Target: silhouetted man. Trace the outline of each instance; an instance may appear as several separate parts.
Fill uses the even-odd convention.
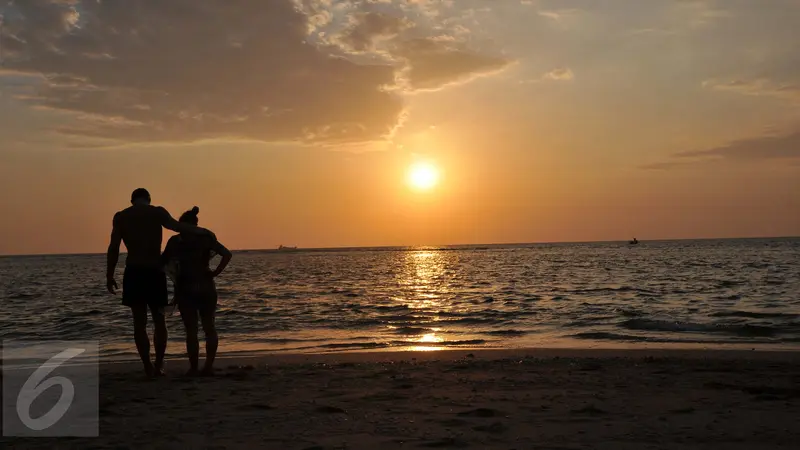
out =
[[[110,243],[107,254],[107,288],[113,295],[117,286],[114,275],[119,255],[120,242],[124,242],[128,252],[125,265],[122,304],[130,307],[133,315],[134,335],[136,346],[148,376],[162,375],[167,341],[167,331],[163,309],[168,303],[168,296],[166,276],[161,265],[162,227],[177,232],[211,233],[210,231],[185,223],[178,222],[164,208],[150,205],[151,199],[147,189],[140,188],[133,191],[131,198],[132,206],[118,212],[114,216]],[[155,365],[150,360],[150,341],[147,332],[147,311],[149,307],[155,325],[154,342],[156,356]]]

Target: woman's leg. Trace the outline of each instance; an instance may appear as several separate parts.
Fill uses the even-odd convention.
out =
[[[190,363],[190,368],[188,375],[197,374],[199,361],[198,323],[198,310],[185,303],[180,305],[180,313],[185,327],[186,335],[186,348]]]
[[[153,342],[155,349],[155,353],[154,374],[158,376],[164,376],[164,361],[167,344],[168,334],[165,316],[162,310],[158,308],[151,308],[151,312],[154,324],[154,335]]]
[[[217,351],[218,345],[218,337],[215,325],[215,320],[216,304],[214,306],[200,310],[199,312],[205,336],[206,348],[206,359],[203,371],[204,374],[209,374],[213,373],[213,365]]]

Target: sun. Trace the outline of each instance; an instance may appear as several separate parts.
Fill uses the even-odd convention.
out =
[[[419,162],[410,166],[408,173],[408,182],[411,187],[420,190],[428,190],[436,186],[439,180],[439,173],[437,169],[433,164],[423,162]]]

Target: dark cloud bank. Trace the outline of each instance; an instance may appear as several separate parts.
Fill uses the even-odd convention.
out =
[[[407,39],[402,34],[416,27],[410,19],[376,12],[360,12],[352,16],[340,33],[322,42],[309,37],[316,26],[330,20],[324,9],[328,3],[321,0],[123,0],[19,0],[4,9],[5,22],[3,44],[6,59],[5,70],[42,77],[41,89],[21,99],[37,107],[78,113],[80,126],[59,130],[69,134],[128,142],[184,141],[219,138],[247,139],[271,142],[286,141],[313,143],[366,142],[390,135],[404,116],[403,89],[432,89],[505,67],[510,61],[500,57],[473,53],[451,40],[417,34]],[[369,63],[357,59],[366,51],[384,57]],[[317,2],[314,16],[304,5]],[[376,42],[389,42],[378,50]]]
[[[735,141],[722,146],[707,149],[687,151],[676,153],[674,160],[647,165],[642,168],[659,170],[712,161],[750,162],[764,160],[787,160],[795,163],[800,162],[800,130],[787,133],[763,136]]]
[[[768,159],[783,159],[800,158],[800,130],[787,134],[766,136],[736,141],[724,146],[705,150],[681,152],[676,155],[682,157],[718,157],[741,160]]]

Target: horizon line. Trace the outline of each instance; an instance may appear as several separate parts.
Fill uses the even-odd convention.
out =
[[[539,245],[573,244],[587,244],[620,243],[629,242],[629,240],[596,240],[594,241],[555,241],[480,243],[409,245],[346,246],[318,247],[299,247],[292,249],[298,252],[307,251],[337,251],[361,249],[402,249],[425,248],[473,247]],[[800,235],[787,235],[785,236],[762,236],[740,237],[709,237],[687,238],[665,238],[638,240],[639,243],[650,242],[710,241],[717,240],[749,240],[772,239],[799,239]],[[5,257],[65,256],[90,256],[105,255],[105,252],[75,252],[73,253],[34,253],[0,254],[0,258]],[[278,252],[278,246],[268,248],[249,248],[231,249],[232,252]],[[120,255],[127,254],[127,252],[120,252]]]

